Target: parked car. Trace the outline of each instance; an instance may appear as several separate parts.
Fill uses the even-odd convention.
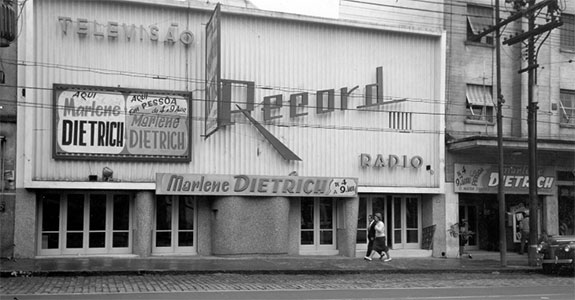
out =
[[[542,266],[544,273],[554,273],[563,268],[568,268],[575,272],[575,235],[568,235],[566,236],[550,236],[548,237],[538,245],[537,250]]]

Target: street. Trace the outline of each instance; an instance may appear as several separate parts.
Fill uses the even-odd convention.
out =
[[[16,277],[0,279],[0,299],[20,300],[43,299],[473,299],[575,299],[575,279],[571,276],[549,276],[531,273],[441,273],[419,274],[328,274],[324,275],[252,274],[253,275],[217,273],[218,274],[164,274],[59,277]]]

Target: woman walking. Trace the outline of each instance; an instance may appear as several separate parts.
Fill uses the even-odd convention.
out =
[[[373,251],[377,252],[380,256],[380,260],[383,259],[383,254],[384,252],[386,257],[384,261],[391,261],[392,259],[389,254],[389,249],[386,242],[385,229],[381,213],[377,213],[374,215],[375,229],[375,237],[373,247]],[[369,257],[371,258],[371,254]]]

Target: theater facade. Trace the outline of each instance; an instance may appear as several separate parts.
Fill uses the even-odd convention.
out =
[[[384,217],[389,245],[397,255],[414,252],[429,256],[452,250],[445,215],[451,204],[444,201],[444,151],[445,38],[442,31],[392,27],[381,24],[345,21],[194,2],[168,1],[81,1],[57,0],[29,2],[25,7],[19,53],[18,130],[17,190],[14,250],[16,257],[79,256],[109,255],[145,257],[167,255],[337,255],[355,257],[365,252],[367,216],[380,211]]]

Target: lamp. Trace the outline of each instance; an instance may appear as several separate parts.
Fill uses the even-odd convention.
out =
[[[108,167],[104,167],[102,171],[102,175],[103,181],[111,181],[113,176],[113,170]]]

